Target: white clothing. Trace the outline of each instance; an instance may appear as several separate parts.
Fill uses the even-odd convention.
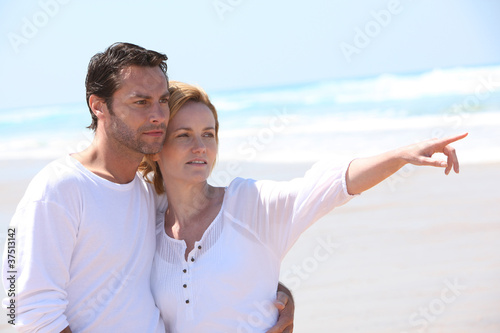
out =
[[[238,178],[233,181],[226,190],[221,210],[185,260],[186,245],[184,241],[170,238],[164,231],[164,218],[165,206],[157,215],[157,247],[152,270],[152,291],[168,332],[196,333],[247,332],[264,332],[276,323],[278,312],[272,303],[276,296],[281,261],[303,231],[335,207],[344,204],[352,197],[347,192],[345,181],[346,166],[337,167],[325,161],[315,164],[304,177],[287,182],[259,181]]]
[[[125,184],[117,184],[99,177],[87,169],[71,156],[67,156],[51,163],[33,178],[10,224],[16,228],[16,315],[15,328],[22,332],[59,332],[69,325],[72,332],[151,332],[160,333],[165,331],[150,290],[150,272],[155,249],[155,190],[137,174],[132,182]],[[7,290],[6,272],[9,270],[4,253],[2,282]],[[10,303],[6,298],[4,307]]]

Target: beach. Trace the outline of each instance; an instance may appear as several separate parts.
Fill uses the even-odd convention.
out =
[[[500,165],[463,165],[460,175],[443,176],[441,170],[419,169],[408,177],[394,178],[394,183],[381,184],[333,212],[308,231],[289,254],[284,263],[282,272],[289,270],[296,264],[312,271],[300,282],[300,288],[295,291],[297,308],[296,321],[297,332],[459,332],[500,332],[500,284],[500,207],[500,195],[496,182]],[[314,248],[329,236],[337,246],[327,261],[314,263]]]
[[[301,176],[316,161],[323,159],[345,164],[353,158],[373,155],[401,146],[432,138],[443,138],[467,132],[469,137],[454,143],[461,165],[461,173],[446,176],[440,168],[406,166],[381,184],[333,211],[307,230],[287,255],[282,266],[281,279],[293,292],[296,299],[295,332],[392,332],[399,333],[422,332],[500,332],[500,193],[498,189],[500,162],[500,66],[438,69],[420,73],[340,80],[330,80],[237,91],[208,92],[218,109],[220,124],[218,162],[209,181],[212,185],[225,186],[236,177],[278,180],[287,180]],[[0,110],[0,246],[4,244],[10,219],[31,178],[50,161],[69,153],[83,150],[91,143],[94,134],[87,129],[89,118],[86,103],[79,101],[74,103]],[[7,316],[0,314],[0,331],[8,332]],[[23,135],[18,135],[19,128],[23,128]]]
[[[467,163],[462,165],[460,174],[444,175],[443,170],[435,168],[405,167],[383,183],[355,198],[345,205],[336,209],[307,230],[287,255],[282,266],[281,279],[292,291],[295,297],[295,332],[367,332],[371,333],[438,332],[477,332],[484,333],[500,331],[500,227],[499,163]],[[3,248],[8,223],[31,178],[48,160],[12,160],[0,162],[4,174],[0,188],[1,244]],[[239,176],[260,179],[285,180],[300,176],[309,168],[310,163],[255,163],[240,163]],[[0,332],[14,332],[7,323],[7,316],[3,313],[0,317]],[[229,170],[228,162],[222,161],[216,166],[220,170]],[[11,172],[13,177],[4,177]]]

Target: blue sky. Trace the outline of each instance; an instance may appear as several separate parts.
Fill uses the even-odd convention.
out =
[[[200,84],[210,92],[215,91],[286,85],[335,78],[350,78],[372,76],[384,73],[409,73],[441,68],[500,64],[500,19],[500,1],[496,0],[360,0],[356,1],[324,0],[297,1],[229,0],[142,1],[52,0],[3,0],[0,5],[0,109],[85,101],[84,81],[88,62],[91,56],[117,41],[127,41],[168,54],[170,78]]]

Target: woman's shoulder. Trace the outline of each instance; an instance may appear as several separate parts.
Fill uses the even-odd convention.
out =
[[[235,194],[248,192],[257,191],[258,184],[257,186],[258,181],[250,178],[244,178],[238,177],[234,179],[230,182],[230,183],[226,188],[225,192],[228,194],[235,195]]]
[[[233,179],[227,187],[225,187],[223,205],[224,211],[229,212],[233,211],[235,209],[240,209],[244,206],[248,208],[251,203],[257,201],[255,200],[259,195],[259,190],[256,185],[257,181],[253,179],[249,179],[243,178],[238,177],[238,178]]]
[[[247,207],[254,205],[258,206],[272,200],[280,191],[283,185],[286,185],[286,182],[278,182],[270,180],[257,180],[249,178],[236,178],[226,187],[225,196],[226,207],[231,207],[233,206],[242,207],[243,204]]]

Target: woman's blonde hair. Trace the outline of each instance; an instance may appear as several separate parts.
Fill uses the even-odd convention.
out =
[[[169,81],[169,87],[170,97],[168,102],[170,110],[169,120],[171,120],[184,105],[189,102],[199,102],[205,104],[211,111],[215,120],[215,139],[218,144],[218,135],[219,125],[217,113],[206,92],[200,87],[177,81]],[[139,166],[139,170],[146,181],[153,184],[157,193],[161,194],[165,192],[165,189],[162,175],[158,163],[152,159],[152,155],[146,155],[143,159]]]

